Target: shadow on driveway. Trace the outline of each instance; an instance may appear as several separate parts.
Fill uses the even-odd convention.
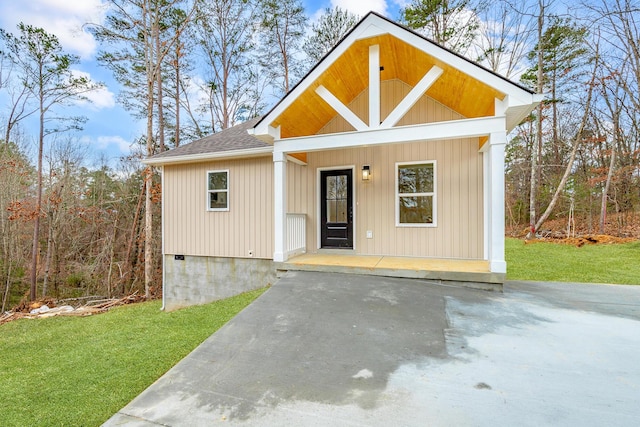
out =
[[[238,425],[285,426],[559,425],[640,425],[640,367],[636,362],[640,349],[640,287],[588,285],[515,283],[506,285],[504,294],[437,285],[417,280],[311,272],[291,272],[108,421],[105,425],[160,426]]]

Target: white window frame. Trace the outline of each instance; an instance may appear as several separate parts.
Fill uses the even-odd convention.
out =
[[[225,212],[230,210],[230,202],[229,198],[230,188],[230,176],[229,169],[222,170],[211,170],[206,172],[206,210],[210,212]],[[227,177],[227,188],[224,190],[209,190],[209,176],[213,173],[226,173]],[[227,192],[227,204],[226,208],[210,208],[210,193],[214,193]]]
[[[432,228],[437,227],[437,164],[436,160],[426,160],[422,161],[395,162],[395,196],[394,200],[395,206],[396,227],[421,227]],[[410,165],[419,165],[422,164],[432,164],[434,177],[433,182],[433,192],[417,193],[399,193],[399,184],[398,180],[399,172],[399,167]],[[400,223],[400,198],[405,196],[432,196],[433,219],[432,223]]]

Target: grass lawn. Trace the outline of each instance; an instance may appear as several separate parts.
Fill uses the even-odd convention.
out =
[[[44,425],[61,426],[97,426],[104,422],[262,293],[262,289],[206,305],[187,308],[169,313],[160,311],[160,301],[138,304],[116,308],[105,314],[88,317],[56,317],[47,319],[14,321],[0,327],[0,426]],[[522,240],[506,239],[506,254],[509,280],[561,281],[628,284],[640,284],[640,243],[588,245],[580,247],[541,242],[525,244]]]
[[[157,301],[120,307],[103,314],[86,317],[59,317],[35,320],[22,319],[0,326],[0,425],[5,426],[97,426],[104,422],[262,293],[262,289],[206,305],[188,308],[169,313],[160,311],[161,303]]]
[[[640,285],[640,242],[620,244],[599,244],[595,245],[587,244],[581,247],[544,242],[535,242],[525,244],[523,240],[507,238],[506,242],[507,280],[525,280],[620,284]]]

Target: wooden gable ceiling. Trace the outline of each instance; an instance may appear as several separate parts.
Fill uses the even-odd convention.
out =
[[[427,54],[413,46],[389,34],[358,40],[350,47],[281,114],[270,125],[274,127],[281,126],[281,138],[315,135],[336,113],[315,91],[321,84],[346,105],[368,87],[369,45],[380,45],[380,66],[384,68],[380,73],[381,80],[398,79],[414,87],[432,66],[436,65],[444,70],[443,74],[429,89],[425,94],[468,118],[488,116],[494,114],[495,98],[503,99],[505,94]]]

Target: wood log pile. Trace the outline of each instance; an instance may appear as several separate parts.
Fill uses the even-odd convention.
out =
[[[23,302],[13,309],[4,313],[0,314],[0,325],[18,319],[35,319],[46,318],[56,316],[88,316],[103,313],[114,307],[144,301],[144,297],[136,292],[130,295],[120,298],[91,297],[68,300],[62,300],[57,302],[50,298],[44,298],[40,300],[31,302]],[[80,305],[77,304],[78,301],[86,301]],[[71,305],[72,302],[76,302],[76,306]]]

